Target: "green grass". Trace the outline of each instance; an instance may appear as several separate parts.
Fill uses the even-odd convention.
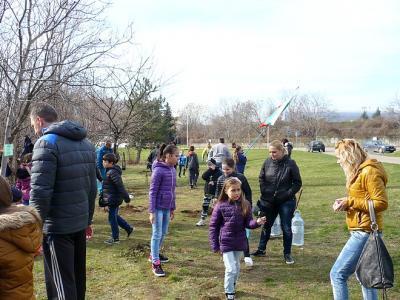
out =
[[[208,247],[207,227],[198,228],[194,225],[198,220],[202,202],[202,179],[197,190],[189,190],[186,178],[178,178],[176,219],[171,223],[169,234],[166,239],[164,253],[170,257],[170,262],[165,264],[166,278],[155,278],[150,269],[150,265],[147,261],[151,228],[148,221],[147,206],[148,180],[144,165],[128,166],[124,174],[124,181],[129,192],[134,192],[136,197],[131,207],[121,207],[121,215],[135,226],[135,231],[129,240],[125,240],[125,233],[121,232],[121,245],[107,246],[102,242],[110,236],[110,228],[107,222],[107,214],[101,209],[96,209],[94,224],[94,239],[88,243],[87,260],[87,299],[224,299],[223,288],[224,267],[220,256],[213,254]],[[267,246],[267,257],[253,259],[256,265],[251,269],[242,268],[237,290],[237,299],[332,299],[329,272],[332,265],[348,237],[344,213],[333,213],[331,207],[333,200],[345,194],[344,175],[333,156],[296,151],[292,154],[301,169],[304,191],[299,205],[305,224],[305,244],[303,248],[293,247],[293,256],[297,262],[293,265],[284,264],[282,256],[282,239],[272,239]],[[389,176],[388,194],[390,206],[385,215],[385,242],[394,260],[397,279],[399,275],[400,255],[398,248],[400,241],[397,224],[400,214],[398,197],[400,188],[400,168],[396,165],[384,164]],[[259,198],[258,175],[261,165],[268,153],[264,150],[253,150],[248,153],[248,164],[245,172],[253,191],[254,199]],[[43,274],[43,264],[40,257],[34,267],[36,293],[38,299],[46,299]],[[361,299],[361,288],[353,276],[349,282],[351,299]],[[250,240],[252,250],[256,249],[260,230],[253,230]],[[389,299],[400,299],[400,288],[398,284],[389,291]]]

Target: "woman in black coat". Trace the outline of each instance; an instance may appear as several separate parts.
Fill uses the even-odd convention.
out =
[[[296,204],[295,194],[301,189],[302,182],[298,166],[295,161],[289,158],[282,143],[278,140],[271,142],[269,149],[270,156],[264,163],[261,169],[259,177],[261,196],[257,204],[261,212],[266,216],[267,220],[263,227],[258,248],[252,255],[257,256],[264,256],[267,243],[270,237],[271,229],[278,214],[279,214],[283,233],[284,259],[287,264],[293,264],[294,261],[291,255],[292,234],[291,223]]]

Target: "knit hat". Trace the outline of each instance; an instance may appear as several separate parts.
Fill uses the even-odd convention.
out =
[[[12,194],[10,186],[4,177],[0,176],[0,208],[8,207],[11,205],[12,201]]]
[[[20,202],[22,199],[23,195],[22,191],[14,187],[11,187],[12,195],[12,202]]]
[[[214,165],[215,167],[217,164],[217,163],[215,159],[213,158],[211,158],[208,162],[208,166]]]

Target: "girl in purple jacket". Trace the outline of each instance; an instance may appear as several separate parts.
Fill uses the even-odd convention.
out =
[[[239,275],[240,267],[240,257],[247,246],[247,242],[245,228],[254,229],[267,222],[265,217],[259,218],[255,222],[252,218],[250,203],[245,198],[241,188],[241,181],[236,177],[230,177],[225,180],[222,192],[213,211],[209,226],[209,240],[213,252],[218,253],[222,253],[225,269],[224,290],[225,288],[226,299],[234,299],[236,283]]]
[[[152,226],[151,251],[149,259],[152,263],[152,270],[155,276],[162,277],[166,275],[161,266],[161,262],[167,262],[168,258],[160,254],[160,249],[168,229],[169,222],[174,218],[174,213],[176,206],[175,201],[176,175],[176,171],[174,167],[177,163],[179,156],[178,148],[174,145],[167,145],[163,144],[160,149],[160,159],[154,162],[153,165],[149,195],[149,219]]]

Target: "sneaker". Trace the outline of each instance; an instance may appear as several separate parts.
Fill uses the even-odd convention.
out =
[[[205,224],[205,220],[204,219],[200,219],[196,224],[196,226],[204,226]]]
[[[169,258],[161,254],[159,254],[159,259],[161,263],[164,263],[169,262]],[[152,262],[152,257],[153,256],[149,255],[148,260],[150,262]]]
[[[253,261],[251,257],[244,257],[245,266],[248,267],[252,267],[253,265]]]
[[[264,256],[266,255],[266,251],[265,250],[261,250],[257,249],[257,250],[250,254],[253,256]]]
[[[128,239],[134,230],[133,226],[132,228],[131,226],[129,230],[127,230],[127,237]]]
[[[226,299],[229,300],[234,300],[235,298],[235,294],[233,293],[226,293]]]
[[[165,272],[163,270],[161,266],[161,265],[160,261],[158,264],[154,264],[153,262],[152,267],[152,272],[153,272],[155,276],[159,277],[163,277],[165,276]]]
[[[286,263],[287,264],[294,264],[294,261],[290,254],[286,254],[284,255],[284,259]]]
[[[104,242],[104,243],[109,245],[118,244],[120,243],[119,239],[115,239],[111,238],[105,241]]]

